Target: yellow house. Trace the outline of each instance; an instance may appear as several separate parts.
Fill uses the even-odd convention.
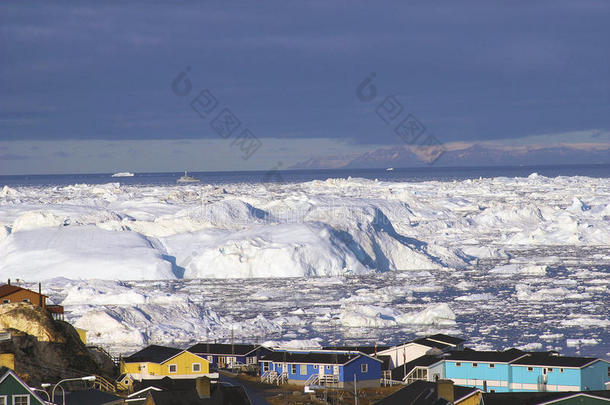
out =
[[[121,360],[120,370],[121,374],[126,374],[134,380],[140,381],[144,379],[160,379],[166,377],[174,378],[178,379],[183,378],[195,378],[203,376],[213,377],[209,371],[209,364],[208,360],[187,351],[175,348],[155,345],[151,345]]]

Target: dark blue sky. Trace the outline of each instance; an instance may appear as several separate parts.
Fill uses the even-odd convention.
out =
[[[401,142],[374,112],[375,104],[360,102],[354,89],[370,72],[376,72],[377,101],[395,94],[408,112],[415,116],[443,142],[518,139],[534,135],[610,129],[610,2],[609,1],[437,2],[284,2],[64,2],[4,2],[0,3],[0,173],[21,173],[36,160],[36,171],[165,170],[196,164],[193,169],[261,169],[272,160],[289,163],[325,153],[348,153]],[[211,119],[227,106],[241,122],[240,130],[247,128],[263,142],[257,157],[247,161],[209,126]],[[218,108],[204,120],[189,107],[190,100],[206,87],[217,98]],[[176,96],[171,89],[172,79],[189,65],[192,90],[186,97]],[[180,156],[180,146],[172,149],[179,164],[167,164],[169,144],[201,148],[198,163]]]

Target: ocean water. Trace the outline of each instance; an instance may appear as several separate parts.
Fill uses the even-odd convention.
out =
[[[496,177],[526,177],[534,172],[546,177],[569,176],[582,176],[604,178],[610,178],[610,164],[602,165],[573,165],[493,167],[445,167],[399,168],[389,171],[385,169],[333,169],[311,170],[253,171],[188,172],[190,176],[198,178],[204,184],[280,182],[300,182],[333,178],[356,177],[400,182],[439,181],[447,181]],[[0,185],[17,186],[60,186],[74,184],[100,184],[115,182],[131,185],[174,185],[183,172],[165,172],[163,173],[137,173],[132,177],[111,177],[113,173],[83,174],[36,175],[0,175]]]

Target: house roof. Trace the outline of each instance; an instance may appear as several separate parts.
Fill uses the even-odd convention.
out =
[[[94,389],[90,389],[86,390],[83,390],[71,392],[66,392],[65,397],[65,405],[80,405],[84,404],[91,405],[102,405],[114,401],[122,399],[122,397],[110,394],[106,392],[101,391]]]
[[[175,348],[156,345],[151,345],[127,357],[123,358],[124,361],[129,363],[140,362],[162,363],[167,360],[175,356],[184,350]]]
[[[569,398],[587,397],[591,397],[610,402],[610,391],[604,390],[606,391],[566,392],[518,392],[496,393],[483,393],[484,402],[496,405],[512,405],[517,403],[524,405],[536,405],[551,404],[555,402]]]
[[[564,367],[575,367],[579,368],[598,360],[597,358],[579,357],[557,356],[544,353],[529,353],[525,356],[511,363],[517,365],[547,366]]]
[[[329,346],[327,347],[323,347],[323,350],[352,351],[356,351],[371,355],[375,353],[375,346]],[[392,348],[392,346],[377,346],[376,351],[378,353],[385,350]]]
[[[284,362],[289,363],[332,364],[343,365],[361,356],[371,357],[358,352],[332,353],[325,353],[320,351],[316,352],[298,352],[278,351],[263,355],[261,359],[263,361]],[[382,362],[382,360],[372,358],[375,360]]]
[[[404,388],[381,400],[374,403],[380,405],[402,405],[406,404],[415,405],[425,405],[448,404],[449,402],[445,400],[437,400],[437,383],[419,380],[410,384]],[[475,388],[453,385],[455,401],[462,399],[475,393],[480,390]]]
[[[410,343],[414,343],[426,346],[433,348],[437,348],[441,350],[445,350],[449,349],[453,347],[453,345],[448,344],[437,341],[431,340],[427,338],[421,338],[414,340]]]
[[[189,348],[188,351],[194,353],[201,354],[205,354],[238,355],[246,355],[263,346],[252,344],[233,344],[201,343],[197,343]]]
[[[5,284],[0,286],[0,298],[3,297],[7,296],[19,291],[23,290],[28,291],[37,295],[39,295],[38,292],[20,287],[12,285]],[[47,296],[43,294],[39,294],[45,297]]]
[[[406,374],[409,374],[414,368],[419,366],[424,367],[429,366],[443,360],[441,357],[432,355],[424,355],[404,364],[393,369],[391,373],[392,377],[392,380],[399,381],[403,380]]]
[[[463,361],[498,362],[509,363],[527,354],[527,353],[517,349],[510,349],[503,351],[477,351],[473,350],[455,351],[451,351],[445,358],[446,360],[455,361]]]
[[[451,345],[456,346],[464,342],[465,342],[465,340],[458,337],[455,337],[438,333],[440,334],[436,334],[429,336],[425,337],[429,340],[433,340],[437,341]]]

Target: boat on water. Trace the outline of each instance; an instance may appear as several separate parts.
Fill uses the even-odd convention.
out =
[[[120,172],[112,175],[111,177],[133,177],[134,175],[134,173],[128,172]]]
[[[392,167],[390,167],[385,170],[387,171],[392,171],[395,169]]]
[[[185,169],[184,175],[177,180],[177,183],[196,183],[200,182],[200,180],[196,178],[192,177],[188,175],[186,170]]]

